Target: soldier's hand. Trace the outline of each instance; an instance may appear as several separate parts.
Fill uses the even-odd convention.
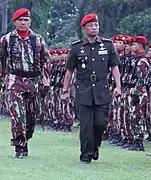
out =
[[[50,88],[48,87],[50,86],[43,86],[40,91],[41,97],[43,98],[47,95]]]
[[[121,94],[121,88],[120,87],[116,87],[114,90],[115,97],[116,96],[120,96]]]
[[[140,100],[138,95],[133,94],[133,95],[130,96],[132,97],[131,104],[133,106],[135,106],[140,103]]]
[[[67,100],[69,97],[69,93],[67,92],[62,92],[61,95],[61,99],[63,100]]]

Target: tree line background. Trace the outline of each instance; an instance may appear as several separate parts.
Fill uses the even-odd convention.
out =
[[[16,9],[24,7],[31,9],[32,26],[31,28],[44,36],[49,46],[53,48],[56,47],[69,47],[73,41],[77,40],[82,38],[82,34],[80,26],[80,22],[82,18],[85,14],[93,12],[98,14],[99,19],[100,23],[100,28],[102,35],[109,38],[116,34],[141,35],[145,35],[151,42],[151,0],[42,0],[44,1],[38,0],[0,0],[0,14],[1,12],[0,21],[0,25],[1,33],[5,33],[11,31],[14,27],[11,20],[12,14]],[[6,5],[6,10],[4,9]]]

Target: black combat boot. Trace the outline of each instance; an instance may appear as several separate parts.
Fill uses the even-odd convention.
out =
[[[144,146],[142,142],[138,140],[136,140],[133,146],[129,147],[128,150],[135,151],[145,151],[145,150]]]
[[[128,141],[126,138],[124,139],[115,145],[118,146],[121,147],[119,146],[124,146]]]
[[[13,157],[14,158],[18,159],[22,159],[24,157],[23,152],[23,147],[19,146],[15,146],[15,153]]]
[[[24,157],[28,156],[28,144],[26,144],[26,145],[23,149],[23,155]]]
[[[145,140],[147,142],[151,142],[151,136],[150,132],[148,136]]]
[[[92,157],[93,160],[98,160],[99,158],[99,147],[97,146],[94,151],[94,153]]]

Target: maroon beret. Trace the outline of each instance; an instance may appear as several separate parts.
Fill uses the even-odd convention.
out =
[[[147,44],[147,40],[148,41],[146,37],[142,36],[135,36],[132,38],[132,42],[135,42]]]
[[[23,8],[16,10],[13,15],[12,18],[12,20],[15,20],[22,16],[26,17],[30,17],[30,13],[29,9]]]
[[[89,22],[98,22],[98,18],[96,14],[89,14],[85,16],[84,16],[82,20],[81,21],[81,26],[83,26],[87,24]]]
[[[123,40],[124,44],[131,44],[132,42],[132,37],[128,36],[130,37],[126,37],[124,41]]]

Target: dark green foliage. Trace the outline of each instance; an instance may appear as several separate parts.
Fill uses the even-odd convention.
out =
[[[151,34],[150,36],[151,28],[151,0],[63,0],[65,1],[59,0],[27,0],[8,0],[8,31],[12,29],[11,18],[12,14],[17,8],[26,7],[31,10],[32,22],[32,29],[42,34],[47,39],[47,43],[52,47],[60,47],[69,46],[73,40],[82,39],[82,33],[80,25],[80,22],[83,16],[88,13],[97,13],[99,18],[101,28],[101,32],[103,36],[110,37],[116,34],[121,33],[132,35],[140,34],[147,36],[151,41]]]

